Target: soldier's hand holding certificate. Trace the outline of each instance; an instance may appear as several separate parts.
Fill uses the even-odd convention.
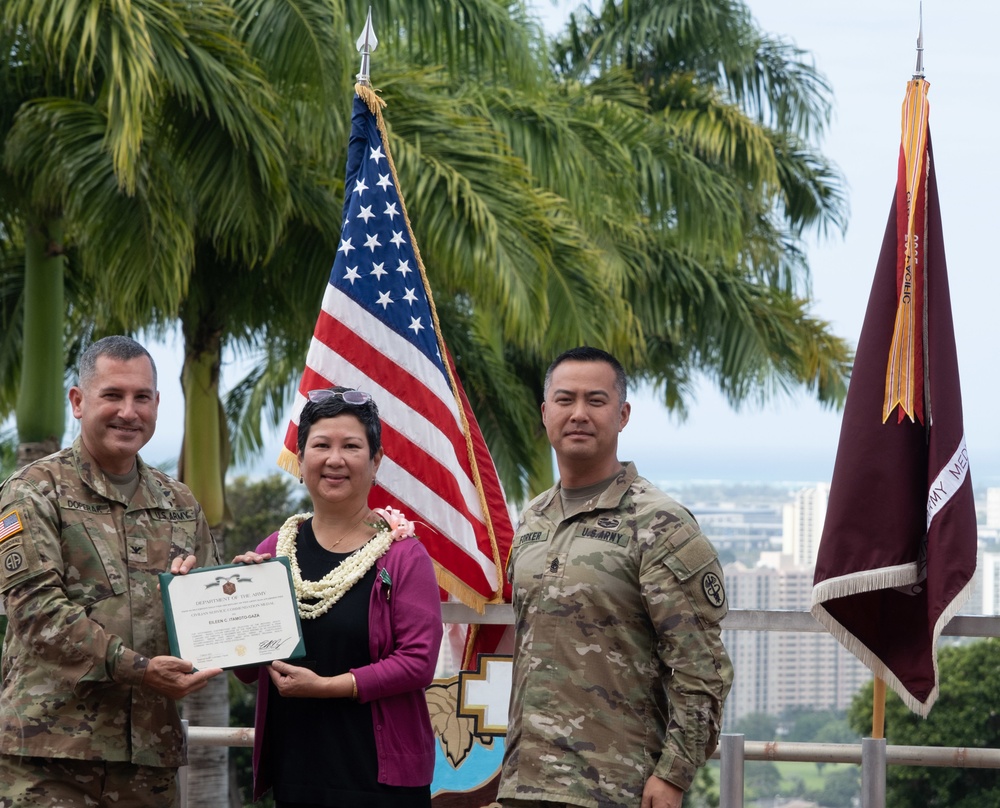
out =
[[[305,652],[298,611],[287,558],[282,557],[252,565],[236,564],[194,570],[184,575],[160,574],[160,586],[172,655],[193,662],[196,669],[237,667],[302,657]]]

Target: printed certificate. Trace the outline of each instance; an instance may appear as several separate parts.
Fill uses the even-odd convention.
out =
[[[195,569],[185,575],[160,574],[160,587],[172,655],[193,662],[196,669],[237,667],[302,657],[305,652],[296,600],[287,558],[279,557],[257,564],[239,564]]]

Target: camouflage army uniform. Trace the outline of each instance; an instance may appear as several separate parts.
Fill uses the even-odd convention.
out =
[[[515,535],[507,570],[512,582],[517,634],[507,744],[498,798],[550,801],[583,806],[638,806],[646,779],[653,774],[685,790],[718,742],[723,701],[732,683],[732,666],[721,640],[719,622],[727,611],[720,567],[715,551],[687,510],[641,477],[630,462],[599,497],[575,517],[564,519],[558,485],[533,501],[525,511]]]
[[[181,727],[175,702],[140,685],[148,658],[169,653],[157,574],[169,570],[172,557],[195,553],[200,565],[219,563],[216,549],[200,507],[186,487],[138,460],[139,485],[130,503],[126,503],[77,439],[72,447],[20,469],[0,490],[0,518],[7,536],[0,541],[0,587],[9,621],[4,643],[0,700],[0,753],[5,755],[129,762],[141,766],[176,767],[187,762]]]

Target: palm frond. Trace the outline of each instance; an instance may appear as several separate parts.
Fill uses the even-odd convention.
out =
[[[530,22],[525,3],[519,0],[376,0],[346,1],[347,24],[355,40],[360,33],[370,6],[377,34],[386,51],[405,55],[405,61],[414,66],[443,66],[452,77],[488,80],[500,75],[517,84],[530,84],[537,81],[540,71],[537,44],[538,30]],[[373,80],[376,86],[382,86],[381,63],[375,69]]]

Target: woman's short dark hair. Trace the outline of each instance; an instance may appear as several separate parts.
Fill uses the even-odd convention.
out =
[[[317,421],[346,414],[356,417],[364,425],[372,459],[382,447],[381,436],[381,423],[377,406],[373,398],[361,405],[348,404],[341,396],[334,396],[318,402],[307,400],[299,415],[297,443],[299,454],[303,454],[311,427]],[[343,392],[354,388],[338,387],[329,388],[336,392]]]

